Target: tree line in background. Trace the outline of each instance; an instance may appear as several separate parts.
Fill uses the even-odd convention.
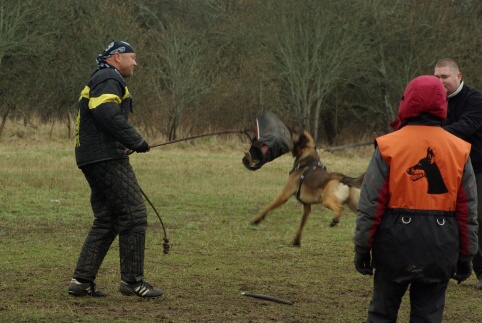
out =
[[[78,97],[96,66],[95,59],[112,40],[128,41],[136,49],[138,66],[127,83],[134,100],[134,113],[129,120],[147,136],[162,136],[170,140],[211,131],[234,129],[252,129],[255,118],[262,112],[269,110],[277,114],[288,124],[298,124],[311,132],[318,142],[333,144],[388,132],[388,123],[396,117],[399,99],[407,83],[417,75],[433,73],[434,64],[441,58],[451,57],[459,63],[466,83],[482,90],[480,51],[482,27],[481,5],[479,0],[166,0],[131,0],[117,1],[95,0],[0,0],[0,135],[8,118],[31,125],[35,122],[64,124],[72,137]]]

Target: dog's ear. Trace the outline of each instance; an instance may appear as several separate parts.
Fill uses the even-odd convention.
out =
[[[295,126],[290,129],[292,137],[293,145],[292,154],[294,157],[298,156],[301,149],[305,148],[309,142],[309,138],[305,135],[305,131],[300,127],[299,126]]]
[[[300,137],[299,143],[300,141],[300,146],[303,148],[307,147],[307,146],[309,142],[309,138],[303,133]]]
[[[289,131],[290,131],[293,143],[295,144],[300,140],[300,136],[304,135],[303,134],[303,130],[298,126],[291,126],[293,127],[289,127]]]
[[[430,161],[430,163],[433,163],[433,161],[435,157],[435,156],[432,149],[429,147],[427,150],[427,157]]]
[[[298,144],[300,134],[298,126],[292,126],[288,128],[290,132],[293,145],[292,153],[293,157],[297,156],[300,148]]]

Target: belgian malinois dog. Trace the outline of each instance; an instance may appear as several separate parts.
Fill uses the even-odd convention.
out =
[[[313,137],[306,131],[296,127],[290,129],[291,137],[293,143],[292,154],[295,159],[293,168],[290,172],[286,183],[281,193],[260,213],[256,217],[252,219],[251,224],[257,224],[261,222],[269,212],[279,207],[287,201],[291,196],[295,196],[302,203],[303,207],[302,217],[293,242],[293,246],[300,246],[302,232],[312,208],[312,204],[321,204],[325,207],[330,209],[335,213],[330,225],[332,227],[338,224],[343,209],[343,205],[347,205],[352,212],[357,213],[357,207],[360,194],[360,190],[364,174],[356,178],[349,177],[340,173],[328,172],[321,162],[320,157],[317,151]],[[245,158],[255,165],[257,161],[252,159],[249,152],[245,152]]]

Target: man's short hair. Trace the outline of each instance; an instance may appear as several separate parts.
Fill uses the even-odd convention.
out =
[[[440,59],[435,66],[435,68],[445,67],[449,67],[450,69],[456,73],[458,73],[460,72],[458,64],[452,59],[450,58],[442,58],[444,59]]]

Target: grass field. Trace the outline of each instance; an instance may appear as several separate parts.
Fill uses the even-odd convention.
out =
[[[51,140],[4,134],[0,141],[0,245],[1,251],[0,322],[344,322],[364,322],[372,288],[372,279],[357,273],[353,266],[353,234],[356,216],[344,210],[339,226],[330,229],[331,213],[316,205],[305,229],[301,248],[292,247],[291,243],[301,215],[301,205],[293,198],[273,213],[260,226],[251,226],[248,221],[278,194],[292,165],[291,155],[284,155],[255,172],[246,170],[240,160],[249,144],[233,137],[227,143],[217,139],[206,139],[155,148],[148,153],[131,155],[131,161],[141,186],[158,210],[166,226],[172,249],[168,255],[162,253],[162,228],[154,212],[149,208],[145,270],[146,280],[166,292],[165,300],[147,300],[123,296],[118,292],[119,276],[118,244],[116,239],[100,269],[95,283],[110,296],[102,299],[69,297],[67,289],[81,246],[93,220],[89,202],[90,190],[80,170],[76,168],[71,140],[61,139]],[[448,289],[444,322],[454,323],[482,322],[482,292],[474,289],[476,280],[473,276],[459,286],[452,280]],[[329,170],[342,172],[352,176],[361,175],[368,163],[372,148],[322,154],[322,160]],[[265,294],[292,301],[293,306],[242,296],[242,292]],[[408,322],[408,298],[404,297],[399,322]]]

